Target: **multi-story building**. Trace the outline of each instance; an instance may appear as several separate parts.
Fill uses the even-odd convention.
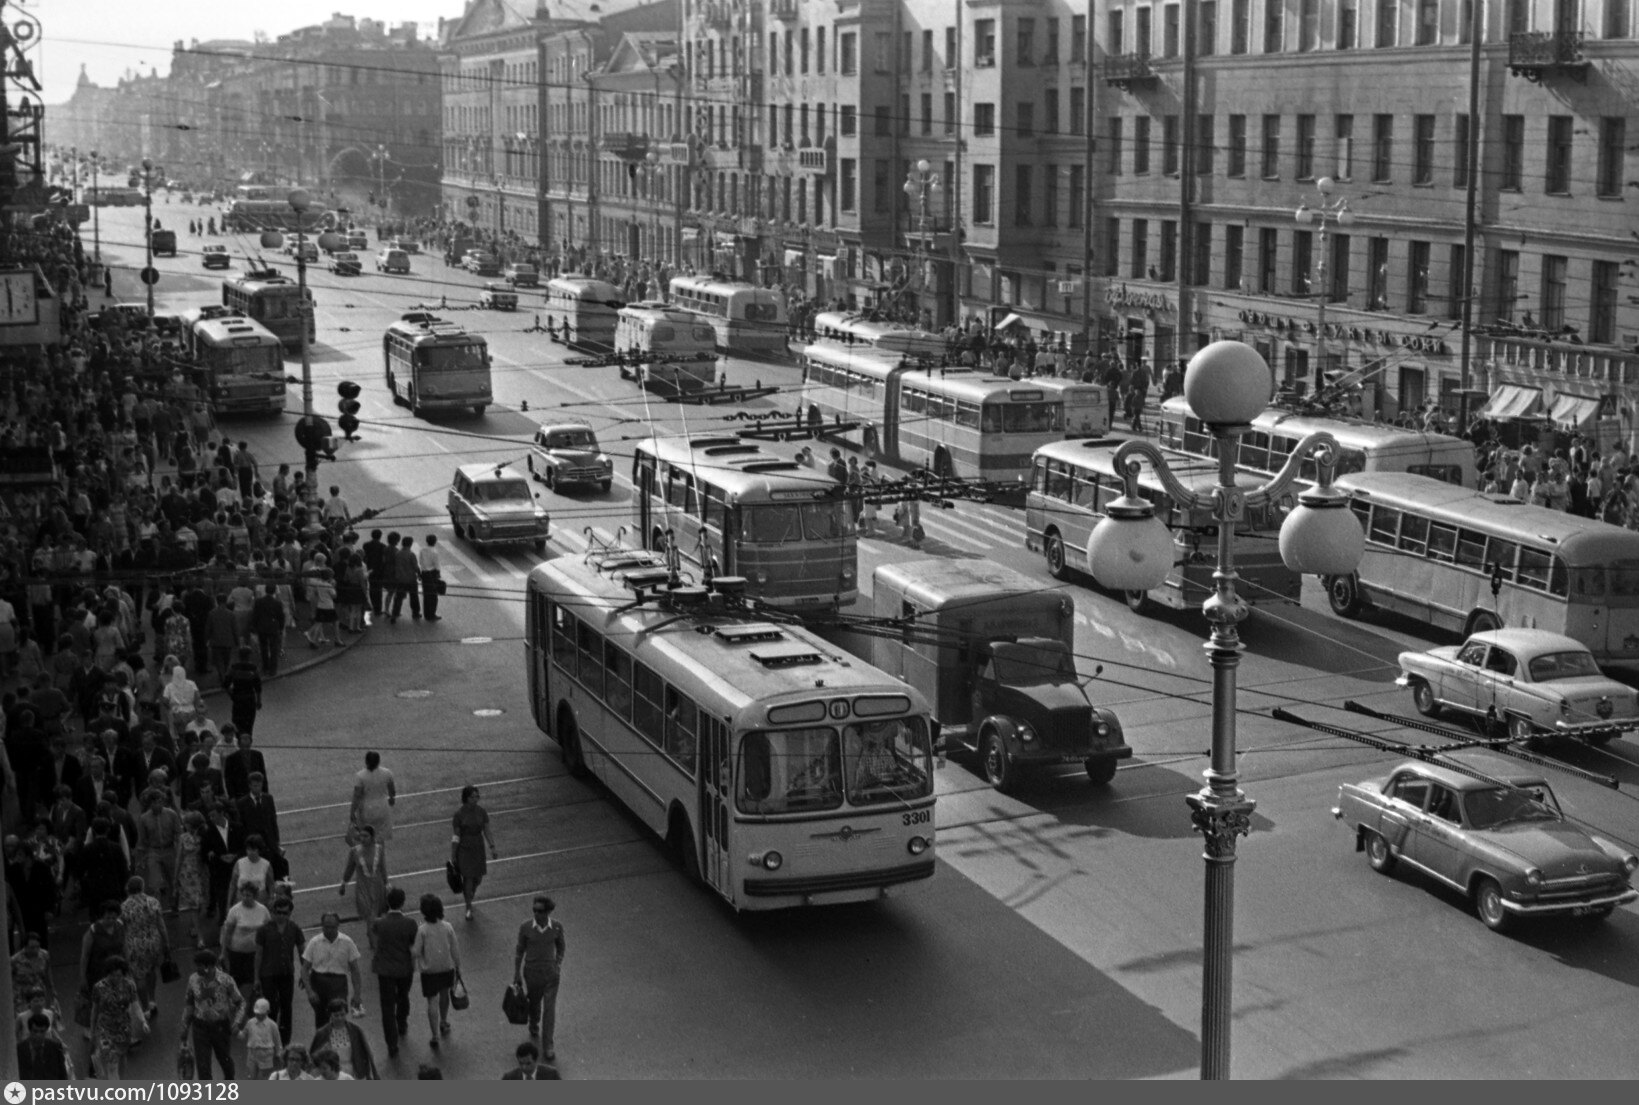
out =
[[[627,32],[616,41],[606,62],[594,72],[591,84],[596,100],[599,241],[627,256],[675,262],[680,256],[680,236],[690,150],[683,129],[682,79],[675,25],[665,30]]]

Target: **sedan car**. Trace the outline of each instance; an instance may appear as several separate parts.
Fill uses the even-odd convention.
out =
[[[518,306],[518,295],[507,283],[491,282],[486,284],[479,297],[479,307],[496,310],[516,310]]]
[[[484,250],[474,249],[467,252],[462,261],[462,266],[468,271],[478,275],[493,276],[499,274],[499,263],[493,255]]]
[[[285,248],[293,258],[299,258],[308,263],[317,263],[319,259],[319,250],[314,242],[305,240],[300,242],[292,238],[287,240]]]
[[[225,245],[207,244],[202,248],[201,255],[202,266],[206,269],[225,269],[230,267],[231,258]]]
[[[1621,733],[1639,728],[1639,692],[1602,675],[1589,650],[1574,638],[1544,630],[1504,629],[1475,633],[1461,645],[1399,654],[1398,661],[1402,673],[1396,682],[1411,689],[1417,710],[1430,718],[1446,710],[1473,717],[1497,719],[1516,740],[1539,740],[1555,736],[1573,737],[1603,745]]]
[[[503,278],[506,283],[515,287],[539,287],[539,274],[534,264],[520,263],[507,264],[503,272]]]
[[[398,273],[407,274],[411,271],[408,255],[400,249],[388,247],[379,251],[375,258],[375,267],[378,272]]]
[[[400,250],[407,254],[415,255],[421,253],[421,248],[419,243],[411,239],[405,238],[400,238],[395,241],[387,244],[392,248]]]
[[[543,550],[549,533],[548,513],[536,504],[529,482],[507,465],[468,464],[457,467],[447,498],[450,521],[456,535],[480,547],[530,543]]]
[[[349,251],[339,251],[331,256],[330,271],[337,274],[352,275],[362,275],[362,263],[357,253]]]
[[[569,485],[594,486],[604,492],[610,491],[614,469],[611,458],[603,453],[592,428],[582,423],[551,423],[540,426],[535,434],[527,464],[530,475],[545,482],[548,488],[555,490]]]
[[[1467,896],[1484,925],[1501,932],[1518,917],[1558,915],[1606,917],[1618,906],[1639,898],[1630,881],[1639,858],[1567,821],[1549,785],[1539,776],[1518,773],[1519,763],[1492,756],[1466,756],[1462,769],[1421,762],[1404,762],[1383,779],[1341,786],[1333,814],[1354,832],[1356,851],[1364,851],[1372,868],[1387,875],[1401,861]]]

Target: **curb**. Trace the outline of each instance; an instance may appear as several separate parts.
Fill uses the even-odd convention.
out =
[[[274,675],[264,677],[264,684],[275,683],[325,664],[350,650],[357,643],[363,639],[374,626],[369,626],[364,634],[353,635],[352,639],[330,648],[318,652],[299,662],[283,667]],[[225,695],[226,691],[220,685],[200,692],[206,698]]]

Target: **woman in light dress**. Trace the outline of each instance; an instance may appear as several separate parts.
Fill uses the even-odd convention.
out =
[[[179,917],[194,916],[189,937],[196,941],[196,948],[204,948],[203,936],[209,907],[203,858],[201,849],[204,829],[204,818],[198,811],[190,809],[183,814],[177,869],[177,912]]]
[[[385,913],[388,876],[385,846],[377,841],[374,828],[367,823],[358,827],[358,843],[351,848],[338,891],[338,896],[345,896],[348,882],[356,877],[355,888],[355,904],[359,918],[365,923],[370,948],[373,953],[377,944],[373,920]]]
[[[374,829],[376,842],[384,844],[392,839],[392,808],[396,803],[396,786],[391,771],[380,766],[381,758],[379,752],[369,751],[365,758],[365,768],[356,773],[350,822],[354,825],[367,825]]]

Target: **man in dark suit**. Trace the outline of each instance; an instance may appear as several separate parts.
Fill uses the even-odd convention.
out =
[[[250,793],[249,779],[252,774],[262,774],[266,791],[267,770],[263,754],[252,747],[253,737],[249,731],[237,730],[235,734],[237,749],[224,758],[222,768],[223,780],[228,798],[236,800],[244,797]]]
[[[264,593],[255,599],[251,613],[251,629],[257,640],[263,675],[272,675],[276,673],[282,647],[286,618],[286,612],[283,604],[277,596],[276,584],[265,584]]]
[[[233,866],[241,851],[241,836],[230,824],[225,806],[218,804],[213,807],[208,823],[204,828],[201,849],[209,880],[209,901],[218,918],[225,917]]]
[[[71,791],[84,771],[78,758],[68,751],[68,743],[65,737],[56,736],[51,739],[51,756],[39,769],[35,794],[55,796],[58,785],[68,786]]]
[[[411,985],[414,969],[411,951],[418,929],[417,923],[402,912],[406,894],[402,888],[395,886],[387,891],[387,913],[371,921],[375,946],[371,967],[378,979],[380,1007],[389,1057],[396,1056],[400,1038],[407,1035],[411,1003]]]
[[[116,788],[115,780],[108,772],[108,762],[100,754],[92,756],[87,770],[73,785],[74,801],[85,813],[88,819],[95,817],[98,804],[103,800],[104,791]]]
[[[370,610],[377,617],[383,613],[383,590],[387,577],[387,548],[382,540],[382,530],[376,529],[371,532],[370,539],[362,544],[360,551],[364,559],[368,577],[368,594]]]
[[[276,804],[272,796],[264,792],[265,778],[259,770],[249,776],[249,793],[237,799],[234,805],[240,830],[246,839],[258,833],[264,841],[264,852],[273,866],[275,878],[282,879],[288,875],[288,863],[284,860],[280,843]]]
[[[51,1019],[45,1012],[30,1014],[27,1020],[28,1036],[17,1044],[18,1062],[17,1077],[21,1079],[64,1081],[69,1078],[67,1054],[63,1044],[50,1036]]]
[[[178,777],[174,755],[159,745],[157,734],[150,730],[143,730],[140,748],[134,752],[121,750],[116,759],[115,774],[122,791],[122,800],[129,800],[124,798],[123,792],[128,786],[133,793],[140,794],[149,787],[152,774],[155,770],[164,770],[168,781],[174,783]]]

